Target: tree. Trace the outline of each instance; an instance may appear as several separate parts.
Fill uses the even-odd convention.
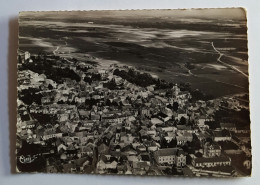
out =
[[[206,142],[213,143],[213,140],[210,138],[206,138]]]
[[[172,109],[174,109],[172,110],[176,112],[178,110],[179,104],[176,102],[174,102],[173,105]]]
[[[220,128],[220,124],[219,121],[205,121],[205,125],[208,125],[211,130],[215,130],[216,128]]]
[[[195,156],[199,158],[200,158],[204,155],[202,153],[198,152],[194,154],[196,155]]]
[[[30,105],[34,102],[37,104],[41,104],[41,98],[43,97],[42,94],[36,92],[40,91],[39,90],[35,88],[28,88],[30,89],[26,89],[22,90],[20,94],[19,95],[19,99],[22,100],[25,104]]]
[[[186,118],[182,116],[180,120],[180,124],[179,122],[180,125],[185,125],[186,123]]]
[[[166,139],[163,137],[161,141],[161,148],[168,148],[168,144]]]
[[[22,64],[20,63],[22,63],[22,59],[20,54],[18,57],[18,63]]]
[[[53,88],[53,87],[50,83],[48,86],[49,91],[50,90],[54,89]]]
[[[190,83],[186,82],[188,83],[180,83],[180,85],[179,86],[181,91],[191,91],[191,87]]]
[[[172,175],[172,169],[168,167],[169,168],[167,168],[164,170],[162,171],[167,175]]]
[[[113,90],[118,89],[117,85],[115,81],[115,79],[111,79],[109,82],[105,83],[104,82],[104,87],[109,88],[107,89]]]
[[[131,69],[128,71],[115,69],[113,73],[114,75],[119,76],[123,79],[124,79],[130,82],[142,87],[146,87],[153,84],[156,84],[156,79],[151,76],[150,74],[146,73],[141,73],[136,71],[132,69]]]
[[[169,143],[168,146],[169,148],[173,148],[177,146],[177,140],[176,139],[172,139]]]

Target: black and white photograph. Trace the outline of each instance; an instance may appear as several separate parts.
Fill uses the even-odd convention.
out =
[[[201,177],[242,177],[251,176],[251,153],[248,56],[247,16],[244,8],[213,8],[211,9],[131,10],[65,11],[25,11],[19,13],[19,41],[17,55],[17,94],[16,173],[58,173],[91,174]]]

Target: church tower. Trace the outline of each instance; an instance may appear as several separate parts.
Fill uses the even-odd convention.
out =
[[[180,90],[177,85],[176,83],[172,88],[172,92],[175,97],[179,94]]]

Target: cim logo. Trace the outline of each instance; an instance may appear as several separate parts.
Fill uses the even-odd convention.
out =
[[[21,155],[20,157],[19,155],[19,159],[20,163],[24,164],[31,163],[36,160],[34,159],[37,159],[37,155],[30,156],[30,155],[25,156]]]

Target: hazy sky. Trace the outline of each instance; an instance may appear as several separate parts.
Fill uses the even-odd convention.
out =
[[[239,19],[246,20],[246,13],[244,9],[240,8],[220,8],[218,9],[189,9],[183,10],[185,9],[171,10],[129,10],[113,11],[109,10],[105,11],[71,11],[49,12],[21,12],[19,16],[43,16],[46,18],[78,18],[82,18],[86,17],[91,18],[109,18],[107,17],[116,18],[136,18],[140,19],[140,17],[146,18],[151,17],[157,17],[180,18],[184,18],[219,19]]]

